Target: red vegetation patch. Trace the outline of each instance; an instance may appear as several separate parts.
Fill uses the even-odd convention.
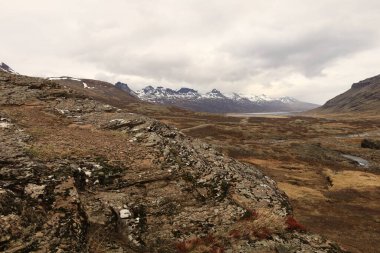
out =
[[[183,242],[179,242],[176,244],[176,248],[178,253],[184,253],[188,252],[188,248],[186,243],[184,240]]]
[[[241,238],[242,234],[241,236],[241,232],[236,229],[234,229],[229,232],[229,236],[234,239],[238,239]]]
[[[294,217],[290,216],[289,215],[286,219],[285,224],[286,222],[287,228],[288,230],[293,231],[306,231],[306,228],[297,221],[296,221]]]

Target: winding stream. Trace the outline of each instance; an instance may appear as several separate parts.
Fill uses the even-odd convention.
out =
[[[359,166],[361,166],[367,168],[369,167],[369,162],[366,160],[360,157],[344,154],[342,154],[342,156],[350,160],[357,162]]]

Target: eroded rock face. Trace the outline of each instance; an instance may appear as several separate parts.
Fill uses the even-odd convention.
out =
[[[5,127],[0,127],[0,138],[2,146],[0,153],[0,250],[14,252],[111,252],[342,252],[337,246],[321,237],[304,232],[304,228],[293,219],[291,206],[285,194],[277,188],[276,183],[256,168],[224,156],[209,145],[198,140],[191,139],[175,129],[150,118],[130,113],[89,99],[57,85],[53,82],[19,76],[14,77],[1,73],[0,86],[0,118]],[[109,148],[109,154],[101,157],[95,147],[90,155],[60,156],[45,158],[33,143],[43,140],[44,133],[34,129],[32,123],[21,123],[22,119],[29,122],[29,114],[18,116],[24,107],[33,107],[33,111],[59,123],[54,125],[56,132],[69,130],[66,137],[58,134],[57,144],[46,141],[54,150],[73,136],[69,135],[77,129],[92,131],[90,137],[95,139],[104,134],[109,134],[113,138],[127,138],[122,148],[115,149],[112,140],[100,146]],[[86,144],[71,139],[72,148]],[[126,153],[122,161],[114,161],[119,153]],[[31,137],[29,131],[35,134]]]

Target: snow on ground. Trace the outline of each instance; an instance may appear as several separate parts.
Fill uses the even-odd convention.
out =
[[[46,79],[51,80],[68,80],[77,81],[82,83],[84,88],[90,89],[94,89],[96,87],[92,87],[88,86],[88,84],[84,82],[80,79],[76,78],[68,77],[63,76],[65,77],[50,77]]]

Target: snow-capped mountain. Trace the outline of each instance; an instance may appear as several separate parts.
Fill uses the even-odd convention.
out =
[[[188,100],[201,98],[201,96],[197,91],[189,88],[182,88],[176,91],[172,89],[159,86],[159,87],[155,88],[151,86],[148,86],[143,89],[135,92],[133,93],[135,94],[142,100],[155,103],[167,103],[168,101],[172,101],[180,99],[188,99]]]
[[[202,94],[195,90],[190,88],[183,88],[176,90],[159,86],[158,87],[148,86],[138,91],[134,91],[125,83],[118,82],[114,85],[119,89],[139,98],[144,101],[161,104],[172,105],[182,108],[189,109],[194,111],[220,113],[239,113],[262,112],[286,112],[303,111],[312,109],[318,107],[318,105],[302,102],[290,97],[272,98],[265,95],[247,95],[235,93],[227,95],[216,89],[214,89],[209,92]]]
[[[6,64],[2,62],[0,62],[0,71],[1,71],[13,74],[19,74],[16,72],[10,67]]]
[[[230,95],[228,95],[226,96],[234,100],[241,101],[248,101],[246,100],[256,103],[262,103],[279,100],[280,102],[282,98],[277,99],[273,98],[270,97],[264,94],[258,95],[246,95],[238,93],[233,93]]]
[[[209,92],[208,92],[202,96],[203,98],[214,99],[224,99],[228,98],[219,91],[220,90],[214,89]]]
[[[284,103],[289,104],[297,102],[298,101],[294,98],[286,96],[287,97],[283,97],[279,98],[280,101]]]

